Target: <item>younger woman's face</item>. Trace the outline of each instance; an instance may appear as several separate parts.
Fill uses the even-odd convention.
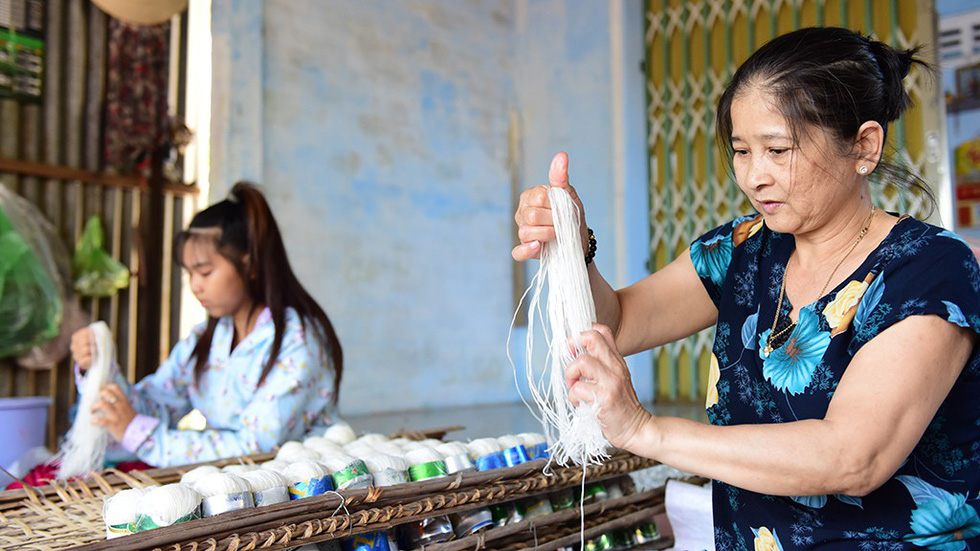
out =
[[[209,239],[189,239],[185,244],[182,253],[183,266],[188,272],[191,290],[211,317],[233,316],[240,311],[250,308],[252,302],[248,294],[245,282],[232,262],[218,252],[213,241]]]

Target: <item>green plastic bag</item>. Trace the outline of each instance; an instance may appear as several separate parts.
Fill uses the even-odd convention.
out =
[[[3,210],[0,210],[0,321],[0,358],[19,355],[44,342],[57,336],[61,320],[62,306],[58,291],[51,277],[41,264],[25,238],[19,233]]]
[[[100,218],[94,214],[87,222],[76,248],[73,261],[74,281],[74,289],[80,296],[101,297],[107,297],[128,286],[130,275],[128,268],[110,256],[103,248],[103,232]]]

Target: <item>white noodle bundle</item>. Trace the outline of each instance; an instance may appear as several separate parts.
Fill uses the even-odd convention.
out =
[[[341,422],[337,422],[326,429],[326,430],[323,436],[327,439],[332,441],[340,445],[348,444],[356,439],[356,435],[352,428],[347,423]]]
[[[91,410],[92,406],[98,399],[100,391],[110,382],[111,368],[115,363],[115,346],[108,326],[101,320],[88,326],[93,335],[94,351],[91,365],[87,372],[81,388],[76,418],[66,438],[66,442],[58,454],[60,462],[57,478],[61,480],[86,475],[94,470],[100,470],[103,466],[109,437],[107,429],[93,424]]]
[[[105,499],[103,507],[103,518],[106,529],[107,539],[111,539],[132,533],[132,524],[136,518],[136,505],[143,495],[148,492],[151,488],[133,488],[123,490]]]
[[[181,476],[180,483],[193,487],[198,480],[208,475],[220,472],[220,471],[216,466],[210,465],[202,465],[188,471]]]
[[[569,400],[564,377],[565,368],[584,351],[580,340],[581,333],[590,329],[596,320],[595,309],[581,243],[580,214],[570,195],[565,189],[553,186],[548,189],[557,240],[543,244],[539,270],[531,281],[526,348],[526,374],[531,395],[541,414],[540,419],[550,442],[555,442],[552,451],[553,459],[564,466],[573,463],[581,465],[597,464],[608,456],[606,450],[608,443],[603,434],[597,416],[601,404],[581,404],[574,408]],[[543,319],[541,299],[546,283],[548,323],[543,328],[549,351],[546,361],[549,367],[537,376],[534,371],[533,337],[535,319]]]

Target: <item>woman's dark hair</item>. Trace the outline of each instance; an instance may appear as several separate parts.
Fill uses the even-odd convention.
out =
[[[286,309],[290,307],[297,312],[305,330],[314,334],[334,368],[334,403],[337,402],[343,369],[343,355],[339,340],[327,315],[296,278],[290,266],[279,229],[265,198],[254,184],[247,182],[237,182],[232,189],[229,198],[213,205],[195,215],[188,228],[177,235],[174,251],[177,263],[183,265],[183,250],[188,241],[204,239],[212,240],[218,253],[233,264],[246,284],[247,292],[256,305],[265,304],[270,310],[275,330],[270,356],[257,383],[261,386],[277,360],[282,344],[285,328]],[[214,332],[219,319],[209,316],[206,328],[194,348],[195,368],[195,380],[199,380],[206,367]]]
[[[814,126],[828,131],[844,152],[850,151],[861,125],[868,121],[877,121],[887,134],[888,125],[913,104],[902,83],[914,64],[931,70],[931,66],[916,57],[919,48],[898,50],[848,29],[832,27],[803,28],[775,38],[756,51],[739,67],[719,101],[716,122],[718,144],[730,160],[733,153],[731,108],[733,100],[749,86],[758,86],[775,99],[774,103],[786,119],[795,143]],[[881,158],[875,169],[879,180],[892,183],[907,190],[924,194],[931,208],[935,208],[935,197],[926,183],[911,171]]]

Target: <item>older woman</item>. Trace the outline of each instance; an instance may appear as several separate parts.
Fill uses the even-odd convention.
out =
[[[592,263],[588,269],[600,324],[582,336],[587,351],[565,370],[571,399],[598,403],[606,437],[616,446],[716,480],[713,486],[716,548],[761,549],[963,549],[980,545],[980,399],[980,348],[980,270],[969,248],[954,233],[874,207],[868,177],[876,171],[886,183],[923,187],[916,178],[887,163],[882,154],[887,128],[911,103],[901,83],[916,60],[913,51],[898,51],[843,28],[810,28],[778,37],[752,55],[737,71],[718,105],[717,128],[740,188],[760,214],[736,219],[696,239],[688,251],[661,270],[625,289],[613,291]],[[650,414],[638,403],[623,357],[690,335],[714,324],[707,409],[711,425]],[[524,191],[516,217],[522,243],[512,251],[517,261],[537,257],[542,243],[555,238],[545,185]],[[568,188],[568,157],[559,153],[551,164],[550,184]],[[589,250],[583,218],[583,255]]]

